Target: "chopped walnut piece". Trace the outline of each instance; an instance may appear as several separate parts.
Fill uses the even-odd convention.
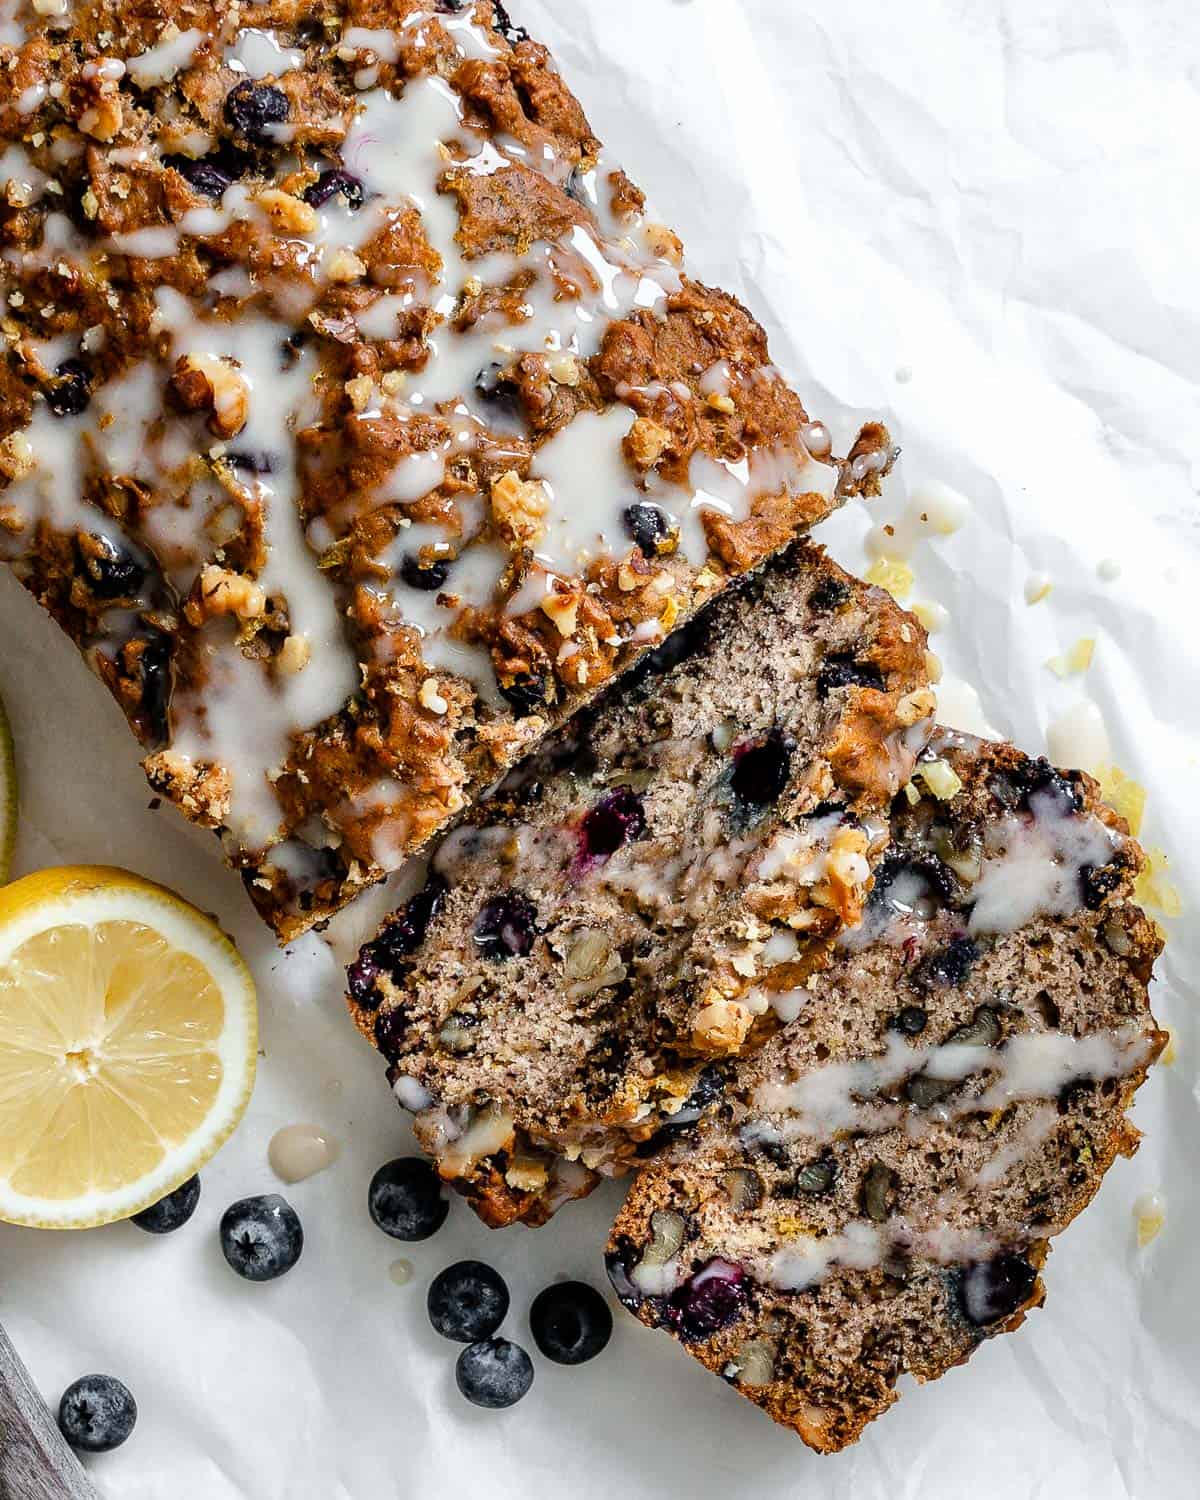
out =
[[[624,446],[627,457],[641,470],[648,470],[655,465],[672,442],[672,433],[654,419],[638,416],[626,438]]]
[[[243,620],[259,619],[266,611],[266,596],[262,586],[249,577],[209,564],[201,573],[196,591],[185,607],[185,613],[192,624],[198,626],[207,618],[232,614]]]
[[[549,358],[546,368],[553,383],[575,389],[581,384],[582,374],[578,360],[572,355],[562,354]]]
[[[170,380],[170,386],[177,400],[188,411],[210,411],[208,427],[216,436],[227,438],[235,436],[245,427],[249,412],[249,386],[240,371],[228,360],[212,355],[194,353],[179,357]]]
[[[32,472],[37,464],[32,446],[23,432],[12,432],[0,442],[0,472],[13,481],[20,480]]]
[[[549,593],[543,599],[540,606],[542,611],[555,625],[562,637],[569,638],[574,634],[578,624],[578,613],[581,601],[580,596],[576,593]]]
[[[679,236],[664,225],[647,223],[644,228],[648,246],[652,254],[677,266],[682,265],[683,255],[683,246]]]
[[[440,717],[448,712],[449,704],[445,697],[439,692],[439,686],[435,678],[427,678],[422,684],[418,695],[421,705],[429,711]]]
[[[118,95],[103,95],[95,105],[85,110],[79,119],[79,129],[96,140],[106,143],[113,141],[120,131],[123,123],[122,103]]]
[[[370,404],[374,394],[374,383],[368,375],[360,375],[346,382],[344,389],[354,411],[360,413],[366,411]]]
[[[276,229],[284,233],[311,234],[317,229],[319,222],[316,210],[302,199],[276,188],[270,188],[259,193],[256,201],[261,206]]]
[[[535,481],[522,481],[516,471],[508,471],[493,483],[491,489],[491,507],[494,524],[501,535],[511,544],[523,545],[537,542],[544,533],[543,520],[549,507],[549,498],[543,485]]]
[[[936,710],[936,696],[930,689],[924,688],[912,692],[904,696],[898,703],[896,712],[897,720],[900,726],[907,728],[932,715]]]
[[[692,1030],[692,1042],[698,1052],[725,1055],[737,1051],[749,1033],[753,1020],[752,1012],[743,1004],[715,993],[713,997],[696,1015]]]
[[[514,1157],[510,1161],[505,1173],[505,1182],[516,1191],[537,1192],[546,1186],[549,1180],[547,1169],[542,1163],[530,1158]]]
[[[311,657],[311,644],[305,635],[288,635],[275,659],[276,670],[289,676],[297,674],[307,666]]]
[[[350,283],[359,279],[365,275],[367,269],[363,261],[351,250],[344,248],[337,248],[325,260],[325,274],[331,282],[342,284]]]
[[[847,827],[838,831],[833,840],[826,861],[825,881],[814,890],[814,898],[819,904],[835,910],[849,926],[861,917],[865,885],[872,873],[867,857],[869,841],[866,831],[856,827]]]

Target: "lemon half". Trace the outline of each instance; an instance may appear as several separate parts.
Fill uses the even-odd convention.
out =
[[[9,879],[16,836],[17,816],[17,784],[14,749],[10,728],[2,700],[0,700],[0,885]]]
[[[255,1076],[257,1023],[254,983],[244,961],[216,924],[177,895],[127,872],[104,867],[66,867],[33,874],[0,890],[0,1220],[45,1228],[84,1228],[124,1218],[161,1199],[200,1168],[235,1128],[250,1097]]]

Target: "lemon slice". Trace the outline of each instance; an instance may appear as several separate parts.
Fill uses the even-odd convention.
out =
[[[9,879],[16,834],[17,816],[17,785],[13,741],[3,703],[0,699],[0,885]]]
[[[214,923],[177,895],[125,871],[101,867],[70,867],[40,872],[0,889],[0,1220],[45,1228],[85,1228],[127,1217],[170,1193],[209,1159],[238,1123],[253,1087],[258,1039],[254,981],[237,951]]]

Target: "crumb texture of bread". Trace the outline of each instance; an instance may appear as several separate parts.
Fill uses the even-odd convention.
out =
[[[821,1453],[843,1449],[895,1401],[902,1373],[927,1381],[964,1362],[985,1337],[1015,1329],[1045,1296],[1041,1274],[1051,1241],[1089,1202],[1117,1154],[1132,1155],[1139,1138],[1126,1113],[1166,1038],[1155,1025],[1146,991],[1161,941],[1131,896],[1142,853],[1082,773],[1061,773],[1008,747],[938,730],[892,817],[891,843],[860,926],[843,937],[839,959],[804,985],[788,1024],[737,1068],[716,1108],[640,1171],[609,1240],[608,1271],[619,1296],[644,1324],[668,1331],[696,1358]]]
[[[283,939],[297,935],[400,866],[558,726],[719,593],[854,493],[874,493],[894,454],[886,430],[872,423],[842,459],[772,362],[763,329],[735,299],[690,277],[680,243],[601,144],[547,52],[490,0],[266,0],[256,5],[47,1],[24,7],[0,37],[0,289],[5,343],[0,371],[0,557],[75,641],[126,712],[154,788],[195,821],[216,831],[259,909]]]
[[[800,543],[713,603],[635,676],[552,738],[433,851],[425,886],[383,926],[349,971],[350,1006],[360,1029],[385,1053],[398,1099],[415,1109],[417,1137],[488,1222],[542,1222],[562,1201],[630,1168],[664,1131],[678,1128],[721,1091],[729,1060],[760,1045],[778,1027],[796,989],[831,959],[838,934],[859,921],[887,841],[887,808],[911,775],[933,726],[924,631],[888,594],[851,579],[812,544]]]

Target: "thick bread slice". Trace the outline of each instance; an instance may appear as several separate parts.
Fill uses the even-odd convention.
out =
[[[887,594],[854,581],[807,543],[708,610],[680,642],[683,658],[577,720],[437,848],[426,887],[385,925],[349,972],[351,1006],[360,1027],[388,1057],[399,1099],[418,1111],[417,1136],[489,1223],[542,1222],[561,1201],[593,1186],[595,1174],[627,1171],[639,1146],[714,1085],[710,1065],[763,1041],[780,1023],[771,1001],[828,961],[838,931],[857,920],[886,840],[886,807],[910,773],[931,728],[924,632]]]
[[[795,1019],[757,1054],[740,1064],[722,1107],[640,1174],[613,1231],[608,1258],[613,1285],[644,1324],[670,1330],[690,1353],[822,1453],[842,1449],[894,1402],[901,1373],[928,1380],[963,1362],[986,1336],[1016,1328],[1045,1295],[1039,1276],[1050,1242],[1091,1199],[1116,1154],[1132,1154],[1139,1139],[1125,1112],[1165,1041],[1150,1012],[1147,989],[1161,940],[1130,896],[1142,853],[1082,773],[1061,773],[1012,749],[939,730],[917,773],[918,801],[897,797],[889,854],[879,870],[862,927],[843,943],[839,960],[784,1003]]]

